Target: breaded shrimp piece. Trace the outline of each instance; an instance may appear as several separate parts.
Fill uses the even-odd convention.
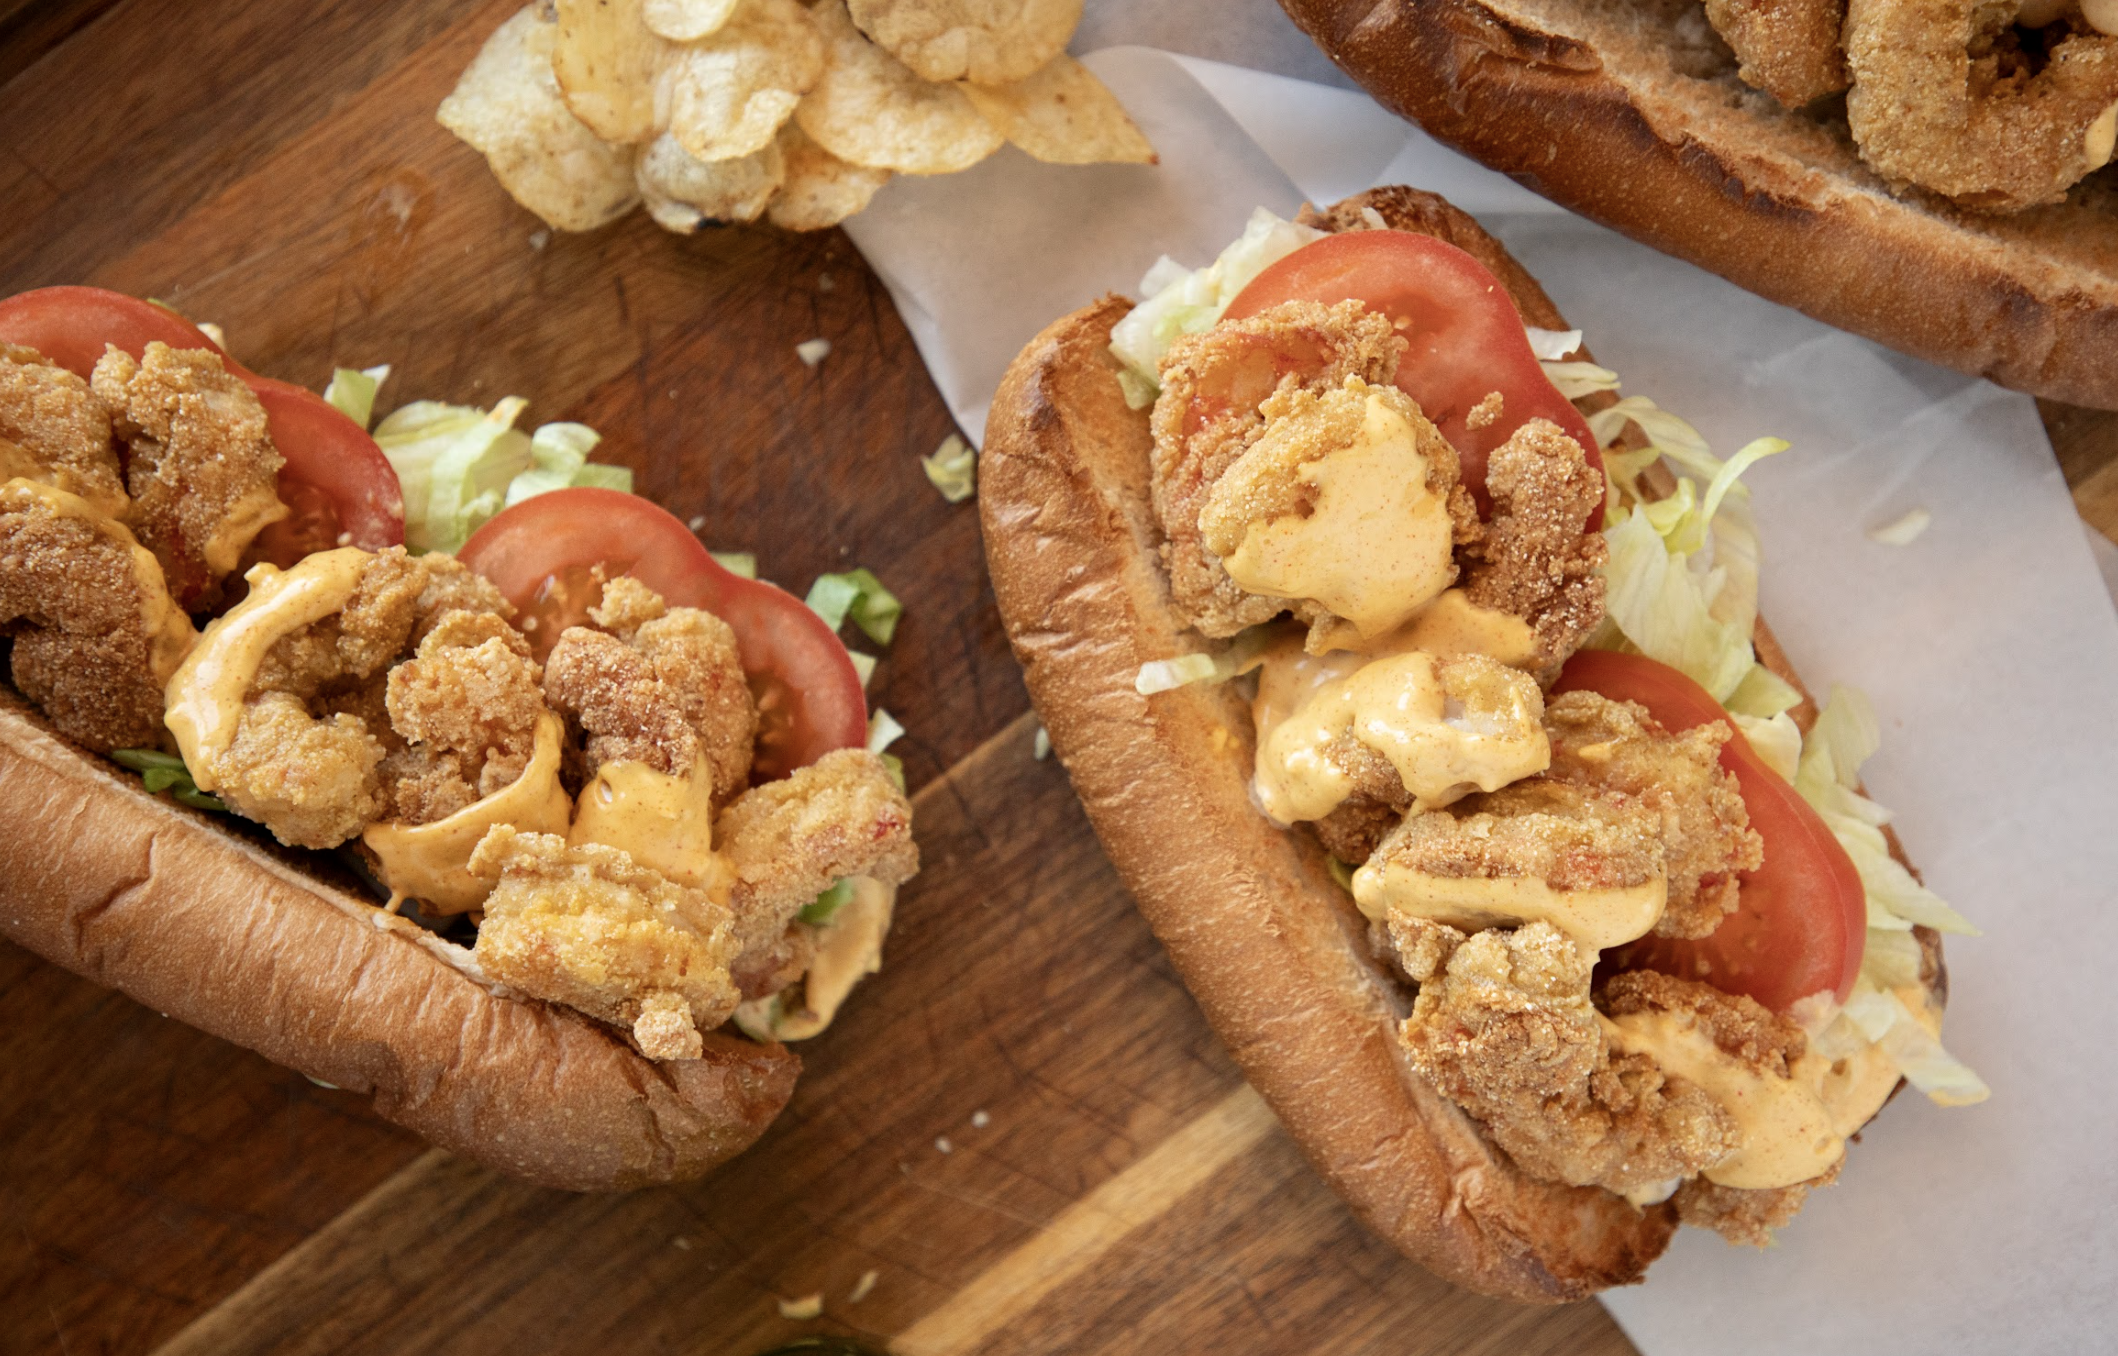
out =
[[[188,618],[169,598],[158,564],[124,527],[75,495],[24,480],[13,480],[0,487],[0,635],[12,636],[11,666],[14,683],[68,737],[98,752],[127,747],[163,747],[170,739],[163,722],[165,684],[197,638]]]
[[[211,764],[216,793],[237,812],[266,826],[283,844],[320,849],[343,843],[386,814],[387,804],[378,770],[386,750],[362,719],[342,712],[319,719],[299,697],[289,692],[267,691],[247,699],[231,746]]]
[[[1396,573],[1383,571],[1375,554],[1363,554],[1358,577],[1330,580],[1326,587],[1344,596],[1279,600],[1313,630],[1307,647],[1312,654],[1335,648],[1327,639],[1348,631],[1377,636],[1401,624],[1417,608],[1456,580],[1452,546],[1475,538],[1480,531],[1475,503],[1468,489],[1460,484],[1458,454],[1410,397],[1393,386],[1370,384],[1350,375],[1339,387],[1321,392],[1292,387],[1277,391],[1260,406],[1265,425],[1240,456],[1223,471],[1208,492],[1197,516],[1201,544],[1221,571],[1257,525],[1271,532],[1315,517],[1325,499],[1317,463],[1372,436],[1375,418],[1399,421],[1425,467],[1424,498],[1406,497],[1404,514],[1389,526],[1401,539],[1423,543],[1436,553],[1427,559],[1412,551]],[[1342,517],[1311,529],[1334,534],[1351,525]],[[1341,622],[1341,614],[1365,622],[1366,630]],[[1381,524],[1369,518],[1358,527],[1372,534]],[[1351,539],[1361,546],[1373,545],[1372,538],[1357,534]],[[1342,497],[1336,514],[1348,511]]]
[[[1545,711],[1545,727],[1552,746],[1551,779],[1622,798],[1652,816],[1669,884],[1668,905],[1654,932],[1659,936],[1694,939],[1711,934],[1736,907],[1740,873],[1758,869],[1763,863],[1763,841],[1751,825],[1738,783],[1718,762],[1720,749],[1731,735],[1727,727],[1714,721],[1674,736],[1637,703],[1615,701],[1581,690],[1550,698]]]
[[[731,901],[744,954],[768,951],[806,905],[844,876],[866,875],[893,887],[916,873],[919,853],[911,835],[911,806],[878,756],[861,749],[836,750],[786,778],[753,788],[736,799],[715,821],[714,840],[736,869]]]
[[[114,432],[128,443],[127,486],[134,502],[131,521],[142,542],[162,561],[173,595],[188,606],[202,599],[236,564],[258,531],[288,513],[276,494],[276,477],[284,461],[271,441],[265,411],[247,385],[226,371],[219,355],[209,350],[176,350],[158,341],[149,343],[138,361],[112,345],[98,362],[91,377],[92,390],[110,410]]]
[[[1577,649],[1604,617],[1605,583],[1599,572],[1609,552],[1601,533],[1582,530],[1604,503],[1603,477],[1588,464],[1581,445],[1548,420],[1531,419],[1489,455],[1486,484],[1494,510],[1481,538],[1464,546],[1466,595],[1472,604],[1509,613],[1529,622],[1538,640],[1537,667],[1552,671]]]
[[[1694,1175],[1734,1150],[1741,1134],[1735,1120],[1700,1088],[1667,1075],[1646,1055],[1611,1053],[1588,994],[1593,958],[1547,922],[1536,922],[1512,932],[1483,931],[1456,944],[1440,971],[1421,986],[1412,1014],[1400,1031],[1412,1067],[1476,1119],[1522,1168],[1534,1177],[1627,1192]]]
[[[1713,1230],[1732,1242],[1763,1248],[1773,1244],[1773,1231],[1788,1224],[1797,1215],[1811,1190],[1834,1183],[1843,1167],[1843,1158],[1818,1178],[1781,1188],[1749,1189],[1726,1187],[1698,1177],[1682,1183],[1673,1198],[1683,1224]]]
[[[379,676],[406,649],[432,569],[425,558],[411,556],[401,547],[392,547],[376,554],[365,563],[357,587],[343,610],[282,637],[267,653],[252,684],[254,690],[289,692],[308,701],[323,694],[340,694],[350,686]]]
[[[652,590],[625,576],[606,583],[602,602],[589,616],[608,630],[568,627],[550,653],[545,668],[545,698],[584,730],[590,772],[606,763],[633,759],[671,776],[686,776],[703,756],[711,770],[717,799],[739,792],[748,779],[756,728],[756,714],[733,629],[710,613],[690,608],[667,609]]]
[[[1771,95],[1788,109],[1798,109],[1824,96],[1845,90],[1851,82],[1840,38],[1846,15],[1846,0],[1704,0],[1707,21],[1731,47],[1739,63],[1739,77],[1747,84]]]
[[[430,628],[451,611],[491,613],[511,621],[516,611],[492,582],[472,571],[453,556],[431,554],[417,558],[424,571],[424,581],[414,605],[415,622],[411,637],[413,644],[423,641]]]
[[[500,824],[489,831],[469,860],[472,873],[498,883],[487,900],[474,951],[486,974],[533,997],[569,1006],[631,1031],[643,1054],[656,1059],[698,1058],[703,1048],[700,1033],[724,1022],[739,1000],[728,969],[737,949],[729,911],[701,891],[672,883],[619,850],[592,844],[570,846],[557,835],[524,833]]]
[[[438,617],[412,657],[389,670],[386,704],[390,726],[407,743],[391,754],[385,769],[396,819],[417,825],[442,819],[515,782],[531,759],[536,724],[546,708],[538,685],[540,674],[526,639],[496,613],[451,610]]]
[[[21,475],[80,496],[106,515],[123,519],[129,507],[114,443],[109,412],[83,379],[28,348],[0,342],[0,480]]]
[[[1391,382],[1405,345],[1386,318],[1350,300],[1328,308],[1313,302],[1289,302],[1242,321],[1225,321],[1203,333],[1177,339],[1160,365],[1162,388],[1152,415],[1151,503],[1166,538],[1161,550],[1179,617],[1208,636],[1225,637],[1287,611],[1289,600],[1248,594],[1233,582],[1200,535],[1199,516],[1217,480],[1261,435],[1266,421],[1260,407],[1277,392],[1337,390],[1350,375],[1379,386]]]
[[[1625,889],[1649,883],[1665,871],[1658,817],[1644,806],[1595,790],[1536,775],[1491,793],[1472,795],[1443,810],[1411,815],[1378,846],[1370,863],[1436,879],[1523,879],[1540,881],[1556,892]]]

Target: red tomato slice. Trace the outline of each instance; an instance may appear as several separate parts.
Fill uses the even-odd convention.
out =
[[[266,411],[274,443],[287,462],[280,472],[281,497],[294,513],[262,534],[253,554],[289,566],[309,552],[348,543],[374,551],[403,543],[403,503],[396,474],[377,445],[357,424],[313,392],[251,372],[223,352],[205,333],[162,306],[104,289],[66,285],[36,290],[0,301],[0,341],[26,345],[86,379],[110,343],[138,358],[149,343],[158,340],[177,348],[207,348],[221,353],[227,369],[250,385]]]
[[[608,573],[631,575],[659,592],[669,604],[709,610],[733,627],[761,714],[754,781],[781,777],[837,748],[864,746],[868,732],[865,693],[846,649],[824,620],[791,595],[768,583],[743,579],[719,565],[682,521],[642,497],[602,488],[574,488],[538,495],[502,512],[477,530],[458,554],[463,563],[493,582],[521,612],[517,620],[541,660],[567,625],[583,623],[594,600],[590,571],[600,563]]]
[[[1399,366],[1396,384],[1415,399],[1459,453],[1463,482],[1472,489],[1483,513],[1490,510],[1484,479],[1488,454],[1532,417],[1550,419],[1582,445],[1590,465],[1601,470],[1600,450],[1582,415],[1550,384],[1530,347],[1522,320],[1502,283],[1470,254],[1437,238],[1399,231],[1371,230],[1328,235],[1271,264],[1239,293],[1225,315],[1241,319],[1290,300],[1309,300],[1331,305],[1351,298],[1391,318],[1410,345]],[[1481,429],[1469,429],[1466,418],[1480,400],[1497,389],[1503,397],[1503,417]]]
[[[1863,957],[1867,924],[1864,889],[1853,863],[1818,815],[1785,780],[1767,766],[1707,691],[1677,670],[1642,656],[1584,649],[1568,660],[1552,692],[1583,690],[1642,704],[1665,727],[1677,732],[1719,719],[1735,732],[1721,752],[1720,764],[1737,778],[1752,824],[1764,840],[1764,866],[1742,876],[1738,908],[1711,936],[1693,941],[1649,937],[1628,947],[1617,958],[1620,968],[1644,968],[1707,982],[1724,991],[1748,995],[1774,1011],[1786,1012],[1798,999],[1830,989],[1841,1003],[1849,996]]]

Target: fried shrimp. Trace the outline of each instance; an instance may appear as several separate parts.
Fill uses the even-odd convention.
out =
[[[171,601],[158,563],[125,528],[80,497],[24,478],[0,486],[0,634],[12,636],[11,673],[16,687],[48,715],[59,732],[98,752],[127,747],[162,747],[169,737],[163,723],[163,688],[196,639],[190,620]]]
[[[270,439],[265,411],[247,385],[226,371],[219,355],[209,350],[176,350],[158,341],[149,343],[139,361],[111,346],[95,366],[90,387],[109,411],[114,433],[128,444],[127,486],[134,502],[130,520],[141,539],[162,563],[174,596],[188,606],[198,604],[234,566],[257,533],[288,513],[275,490],[283,460]]]
[[[414,825],[440,820],[513,783],[530,762],[538,719],[546,710],[538,685],[540,675],[526,639],[499,614],[451,609],[437,617],[412,657],[390,670],[385,689],[389,725],[406,743],[390,756],[383,775],[390,784],[395,818]]]
[[[1583,526],[1604,502],[1603,476],[1589,466],[1580,444],[1548,420],[1534,419],[1517,429],[1489,458],[1486,483],[1495,510],[1481,537],[1464,546],[1466,595],[1471,604],[1515,615],[1530,624],[1538,641],[1537,665],[1550,670],[1570,656],[1604,618],[1606,585],[1599,571],[1609,553],[1601,533],[1583,531]]]
[[[180,701],[198,747],[186,751],[196,778],[290,846],[333,847],[385,817],[428,823],[510,784],[526,765],[542,703],[527,648],[506,624],[509,607],[494,588],[448,557],[411,557],[401,546],[371,555],[351,547],[313,555],[293,570],[252,572],[253,593],[210,630],[202,648],[228,659],[251,644],[260,651],[231,715],[229,694],[192,672]],[[416,642],[419,649],[401,680],[390,671]],[[172,726],[178,722],[179,696],[171,692]],[[333,604],[299,611],[312,596]]]
[[[2011,27],[2015,7],[1967,0],[1849,0],[1843,41],[1853,83],[1847,99],[1848,121],[1864,159],[1886,178],[1941,194],[1970,209],[2001,212],[2062,200],[2072,184],[2110,161],[2118,131],[2118,40],[2078,25],[2045,30],[2059,35],[2036,53],[2024,47]]]
[[[1614,701],[1592,692],[1576,691],[1553,697],[1545,707],[1545,726],[1552,748],[1551,779],[1620,798],[1652,817],[1668,880],[1668,904],[1654,931],[1659,937],[1696,938],[1710,935],[1736,906],[1741,872],[1757,870],[1763,863],[1763,840],[1753,828],[1736,779],[1718,764],[1719,752],[1731,732],[1718,721],[1673,735],[1636,703]]]
[[[1536,922],[1512,932],[1489,931],[1451,942],[1443,933],[1428,936],[1427,956],[1442,958],[1421,989],[1400,1035],[1413,1068],[1485,1126],[1496,1142],[1533,1176],[1625,1193],[1694,1175],[1724,1158],[1740,1141],[1735,1119],[1698,1086],[1665,1074],[1650,1056],[1611,1051],[1589,994],[1594,958],[1549,923]]]
[[[469,860],[472,873],[498,883],[489,896],[473,953],[490,976],[531,996],[572,1007],[631,1031],[643,1054],[656,1059],[697,1058],[703,1049],[701,1033],[717,1026],[732,1013],[739,998],[728,969],[738,947],[729,911],[703,891],[674,884],[617,849],[590,844],[572,846],[556,835],[524,833],[505,823],[489,830]]]
[[[736,799],[717,819],[713,836],[736,869],[732,902],[743,955],[750,960],[773,951],[801,909],[842,877],[867,876],[894,887],[917,871],[918,850],[911,836],[911,806],[878,757],[859,748],[834,751],[789,777],[753,788]]]
[[[703,759],[711,771],[716,799],[725,799],[746,785],[758,720],[732,628],[712,614],[694,608],[667,609],[658,594],[627,576],[604,585],[602,602],[589,614],[602,630],[571,626],[562,634],[546,661],[544,685],[546,699],[583,730],[590,773],[607,762],[638,761],[668,775],[685,776]]]
[[[1801,108],[1820,98],[1847,89],[1850,78],[1840,43],[1847,0],[1705,0],[1705,13],[1710,24],[1730,46],[1739,62],[1739,76],[1744,82],[1769,94],[1789,109]]]
[[[1234,582],[1201,536],[1200,515],[1217,481],[1260,436],[1267,420],[1260,407],[1276,393],[1298,390],[1321,393],[1339,389],[1350,375],[1379,386],[1390,383],[1405,345],[1386,319],[1350,301],[1328,308],[1312,302],[1289,302],[1241,321],[1224,321],[1207,332],[1178,339],[1161,363],[1162,390],[1152,413],[1151,505],[1166,538],[1161,550],[1179,617],[1208,636],[1226,637],[1287,611],[1289,600],[1247,593]]]
[[[34,350],[0,342],[0,478],[25,477],[77,495],[104,514],[122,519],[130,508],[114,446],[110,413],[86,382],[72,372],[45,359]]]

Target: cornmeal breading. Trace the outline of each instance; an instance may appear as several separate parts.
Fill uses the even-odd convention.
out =
[[[109,411],[84,380],[28,348],[0,343],[0,480],[22,475],[80,496],[105,514],[122,519],[129,507],[114,443]]]
[[[671,776],[688,775],[702,755],[710,765],[717,799],[734,794],[747,783],[758,721],[733,629],[712,614],[693,608],[666,609],[658,595],[627,576],[606,583],[601,602],[589,615],[605,630],[571,626],[560,636],[545,665],[545,695],[554,707],[583,730],[590,773],[606,762],[635,760]]]
[[[414,557],[398,546],[370,556],[345,608],[283,637],[268,650],[246,697],[235,743],[209,770],[229,804],[291,845],[333,847],[381,818],[430,823],[512,783],[528,763],[542,700],[527,644],[505,621],[510,609],[494,587],[445,555]],[[417,656],[397,664],[416,642]]]
[[[1200,514],[1215,483],[1255,441],[1266,424],[1261,408],[1274,393],[1336,391],[1349,375],[1377,385],[1390,383],[1405,345],[1385,318],[1349,301],[1328,308],[1313,302],[1289,302],[1242,321],[1224,321],[1203,333],[1177,339],[1161,364],[1162,391],[1153,410],[1152,506],[1166,538],[1161,550],[1179,617],[1208,636],[1225,637],[1287,611],[1288,600],[1247,594],[1233,582],[1200,535]]]
[[[1745,1189],[1721,1186],[1700,1177],[1682,1183],[1673,1198],[1681,1220],[1688,1226],[1715,1230],[1732,1242],[1763,1248],[1773,1244],[1773,1231],[1791,1222],[1812,1190],[1832,1184],[1845,1164],[1843,1158],[1823,1174],[1808,1181],[1781,1188]]]
[[[498,614],[452,610],[436,619],[413,658],[397,665],[388,675],[386,706],[390,725],[407,743],[391,755],[385,774],[392,785],[395,818],[415,824],[437,821],[515,782],[530,761],[538,719],[547,710],[538,686],[540,674],[526,639]]]
[[[92,373],[91,386],[111,414],[114,433],[129,445],[125,478],[134,503],[129,521],[143,543],[161,561],[173,595],[189,607],[208,597],[261,529],[287,514],[275,491],[283,460],[270,439],[265,411],[247,385],[226,371],[219,355],[209,350],[176,350],[157,340],[147,345],[139,361],[115,347],[108,347]]]
[[[1472,795],[1444,809],[1410,816],[1377,847],[1373,862],[1434,878],[1523,878],[1539,880],[1556,891],[1621,889],[1642,885],[1662,873],[1665,863],[1657,816],[1637,803],[1589,788],[1536,775],[1493,792]]]
[[[16,482],[0,489],[0,635],[12,636],[11,669],[15,686],[44,712],[60,732],[93,750],[163,746],[169,738],[163,723],[164,684],[194,637],[190,623],[169,599],[154,561],[138,548],[127,531],[80,500],[77,513],[61,512],[51,501],[58,493]]]
[[[1752,827],[1737,782],[1717,761],[1730,732],[1718,721],[1673,736],[1637,703],[1614,701],[1586,691],[1561,694],[1546,703],[1545,726],[1553,748],[1549,778],[1629,800],[1653,815],[1669,881],[1668,907],[1654,931],[1664,937],[1697,938],[1711,934],[1736,906],[1740,873],[1763,865],[1763,840]]]
[[[1581,445],[1548,420],[1532,419],[1489,455],[1485,484],[1494,509],[1481,537],[1463,546],[1465,593],[1472,604],[1513,614],[1529,622],[1538,640],[1538,666],[1550,672],[1572,654],[1604,618],[1605,583],[1599,572],[1609,552],[1601,534],[1582,530],[1605,501],[1603,477],[1588,464]]]
[[[1395,804],[1364,792],[1356,792],[1323,818],[1312,822],[1312,829],[1326,850],[1340,861],[1357,866],[1367,861],[1380,843],[1402,821],[1404,806],[1402,783],[1396,782]]]
[[[1788,109],[1798,109],[1822,97],[1845,90],[1851,81],[1841,43],[1847,0],[1705,0],[1705,17],[1735,53],[1743,82],[1767,92]]]
[[[1610,1052],[1588,994],[1593,959],[1553,926],[1539,921],[1507,934],[1488,930],[1457,943],[1440,972],[1424,984],[1400,1034],[1413,1067],[1484,1126],[1496,1142],[1534,1177],[1625,1192],[1696,1174],[1736,1147],[1740,1133],[1733,1118],[1702,1090],[1680,1078],[1666,1077],[1650,1057]]]
[[[736,869],[732,901],[743,952],[747,957],[772,951],[799,911],[842,877],[865,875],[892,886],[916,873],[919,851],[911,836],[911,806],[877,756],[859,748],[834,751],[787,778],[757,786],[736,799],[715,821],[714,840]]]
[[[739,1000],[728,970],[737,948],[729,912],[703,892],[673,883],[616,849],[590,844],[570,846],[557,835],[525,833],[501,824],[488,832],[470,859],[473,874],[498,882],[488,899],[473,954],[491,977],[534,997],[567,1005],[632,1031],[642,1051],[653,1059],[697,1058],[703,1048],[700,1034],[724,1022]]]

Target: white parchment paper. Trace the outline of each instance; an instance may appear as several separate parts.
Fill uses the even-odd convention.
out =
[[[1203,264],[1260,204],[1282,212],[1384,181],[1436,188],[1479,215],[1529,266],[1626,386],[1691,419],[1723,453],[1768,432],[1796,445],[1750,474],[1767,553],[1763,608],[1811,684],[1857,683],[1874,697],[1886,738],[1867,775],[1932,886],[1987,930],[1982,938],[1951,939],[1947,1043],[1994,1087],[1987,1105],[1947,1112],[1904,1094],[1863,1137],[1839,1186],[1817,1194],[1777,1247],[1761,1254],[1686,1230],[1646,1284],[1606,1300],[1643,1352],[2088,1352],[2118,1343],[2118,1158],[2118,1031],[2106,993],[2118,943],[2117,617],[2030,400],[1850,338],[1567,214],[1437,146],[1357,94],[1133,47],[1093,53],[1090,63],[1132,109],[1163,155],[1160,166],[1057,170],[1008,150],[963,176],[894,182],[848,229],[891,288],[946,399],[974,439],[1004,365],[1039,327],[1106,290],[1129,291],[1158,253]],[[1917,506],[1932,513],[1932,527],[1909,547],[1882,547],[1864,534]],[[1284,32],[1254,14],[1265,67],[1297,65]]]

